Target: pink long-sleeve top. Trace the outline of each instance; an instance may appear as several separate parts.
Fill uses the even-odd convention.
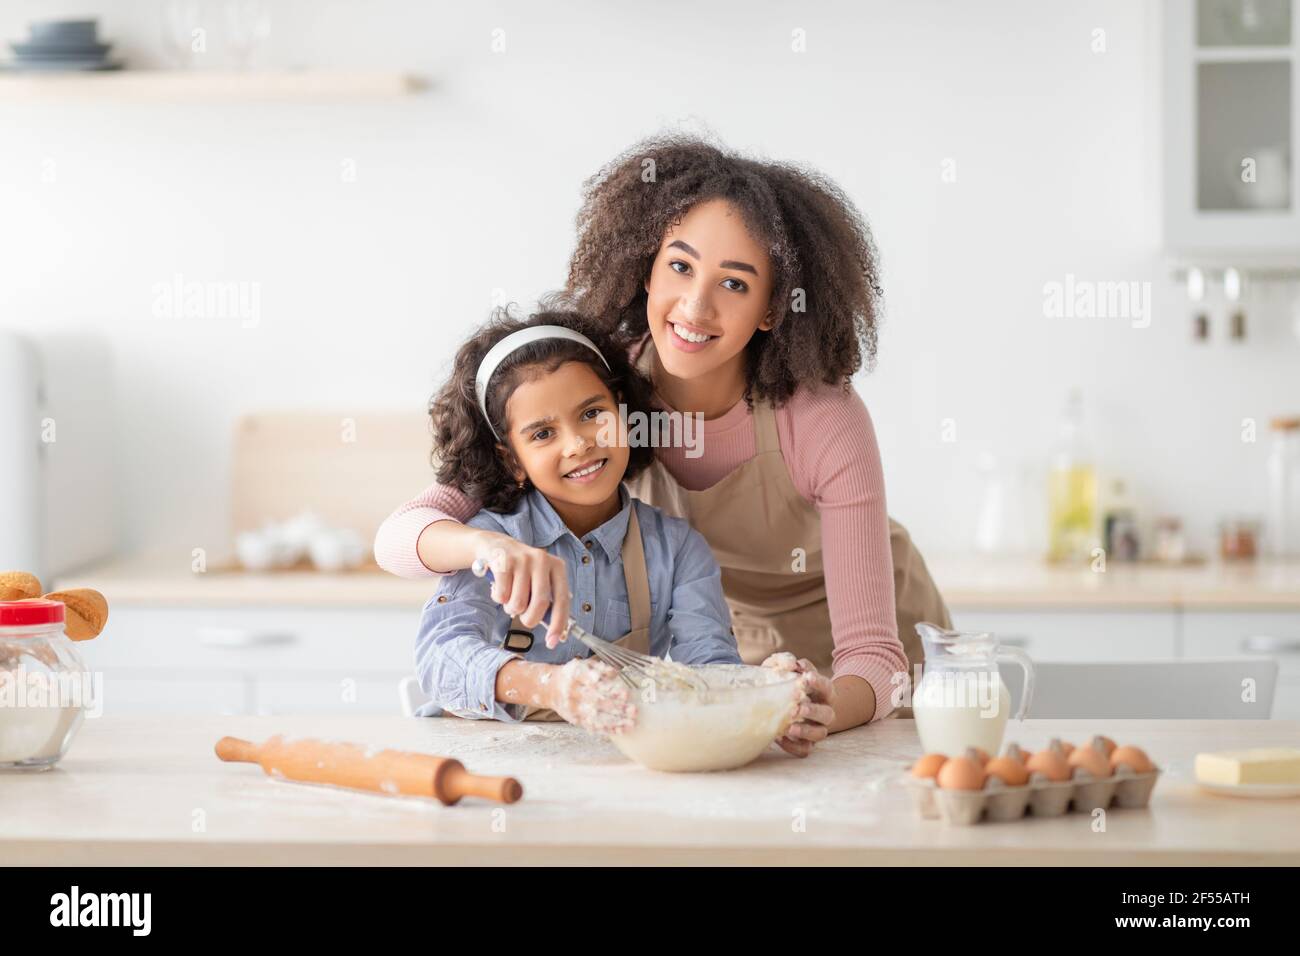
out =
[[[820,513],[824,570],[834,646],[832,664],[833,678],[852,674],[869,682],[876,695],[875,721],[892,712],[893,674],[907,671],[907,659],[897,633],[893,573],[882,466],[871,418],[858,393],[830,387],[800,388],[776,414],[780,447],[796,489]],[[439,573],[425,566],[417,554],[417,540],[424,529],[438,520],[466,521],[479,510],[479,503],[456,489],[435,483],[394,511],[378,529],[374,549],[377,564],[402,578],[435,577]],[[686,447],[656,447],[656,455],[679,484],[690,490],[706,489],[757,455],[752,412],[743,400],[719,418],[705,421],[701,457],[688,459]]]

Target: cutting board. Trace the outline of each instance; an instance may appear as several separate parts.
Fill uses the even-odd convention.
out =
[[[435,480],[430,455],[432,442],[428,415],[419,410],[412,412],[375,412],[349,415],[314,412],[261,412],[243,416],[236,424],[233,449],[232,508],[233,534],[258,528],[269,522],[281,522],[309,509],[333,526],[351,528],[369,542],[384,519],[395,509]]]

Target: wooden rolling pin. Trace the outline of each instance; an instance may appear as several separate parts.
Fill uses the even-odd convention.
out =
[[[388,793],[433,797],[447,805],[453,805],[467,795],[509,804],[522,798],[522,785],[513,777],[489,777],[472,774],[456,759],[390,749],[372,753],[361,745],[306,739],[286,740],[278,734],[260,745],[242,739],[226,736],[217,741],[215,752],[222,761],[259,763],[267,774],[294,780]]]

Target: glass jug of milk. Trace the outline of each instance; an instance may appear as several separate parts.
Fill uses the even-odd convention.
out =
[[[1019,664],[1025,672],[1024,688],[1016,719],[1023,719],[1032,696],[1034,670],[1030,658],[1019,648],[998,644],[993,634],[951,631],[923,622],[915,625],[926,650],[922,678],[913,693],[912,704],[916,726],[924,753],[963,754],[968,747],[979,747],[991,757],[999,753],[1010,706],[1010,694],[999,673],[998,660],[1009,660]]]

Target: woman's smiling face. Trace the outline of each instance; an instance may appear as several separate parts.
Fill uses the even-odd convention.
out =
[[[771,329],[770,306],[773,279],[771,263],[764,248],[749,232],[738,209],[725,200],[716,198],[697,205],[665,233],[646,282],[648,324],[661,364],[669,374],[682,379],[696,379],[743,360],[743,352],[756,330]]]

